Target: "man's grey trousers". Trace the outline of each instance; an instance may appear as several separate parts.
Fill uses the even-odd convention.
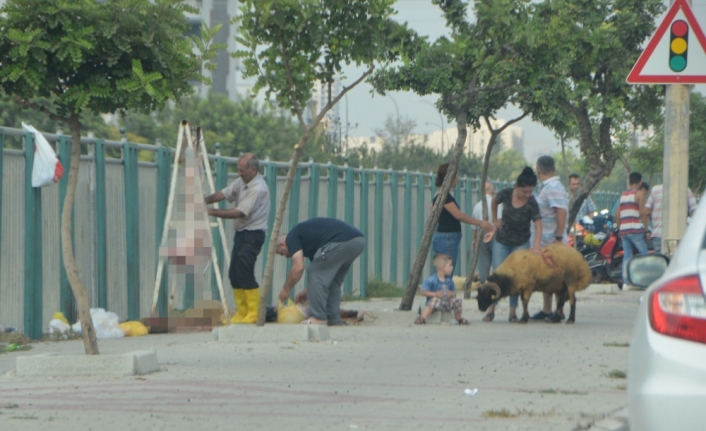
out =
[[[340,312],[341,286],[348,271],[353,262],[364,250],[366,242],[364,237],[357,237],[348,241],[333,243],[329,243],[318,249],[307,270],[308,282],[307,292],[312,317],[321,320],[326,320],[331,324],[341,324]]]

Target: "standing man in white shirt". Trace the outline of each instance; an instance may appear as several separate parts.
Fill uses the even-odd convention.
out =
[[[264,242],[268,225],[270,206],[270,194],[265,180],[259,173],[259,160],[255,155],[248,153],[238,158],[238,171],[239,177],[224,189],[205,198],[206,204],[217,203],[224,199],[230,202],[235,202],[235,209],[222,209],[208,208],[208,214],[220,218],[235,219],[235,231],[234,242],[229,269],[229,276],[237,309],[235,314],[231,319],[231,323],[253,323],[257,321],[260,297],[259,285],[254,274],[255,264]]]
[[[553,157],[546,155],[538,158],[536,165],[537,174],[541,184],[541,188],[536,198],[540,210],[542,230],[540,248],[553,243],[568,243],[567,233],[568,229],[568,214],[569,196],[556,173],[556,166]],[[530,318],[534,320],[545,320],[556,322],[560,321],[559,317],[552,313],[552,295],[544,292],[544,308]],[[532,226],[532,242],[535,233],[533,224]]]
[[[663,192],[663,185],[655,185],[652,189],[649,197],[646,202],[644,210],[647,218],[651,219],[652,224],[651,239],[655,253],[661,253],[662,237],[662,214]],[[696,212],[697,204],[691,189],[687,188],[687,201],[688,207],[687,212],[689,218]]]
[[[479,278],[481,283],[485,282],[489,274],[492,261],[492,252],[494,239],[487,243],[482,240],[487,232],[474,225],[471,225],[474,250],[476,241],[480,241],[478,264]],[[473,218],[480,220],[490,221],[492,217],[491,213],[492,209],[492,199],[495,194],[494,185],[490,182],[485,182],[485,196],[487,203],[487,216],[483,217],[482,201],[477,202],[472,213]],[[498,208],[498,218],[502,219],[502,204]]]

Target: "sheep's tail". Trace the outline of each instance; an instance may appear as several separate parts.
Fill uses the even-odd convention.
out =
[[[576,289],[577,291],[586,289],[590,285],[592,278],[591,270],[588,263],[582,255],[583,260],[576,268],[577,274]]]

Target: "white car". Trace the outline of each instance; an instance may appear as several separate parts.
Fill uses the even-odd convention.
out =
[[[629,352],[628,386],[630,430],[635,431],[668,430],[706,430],[706,302],[705,298],[706,276],[706,198],[702,200],[670,263],[663,255],[637,256],[630,261],[625,269],[625,280],[632,285],[639,287],[648,287],[641,300]]]

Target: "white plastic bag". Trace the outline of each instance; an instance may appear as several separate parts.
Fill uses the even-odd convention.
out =
[[[51,334],[58,333],[63,334],[68,332],[71,328],[68,324],[58,319],[52,319],[49,324],[49,333]]]
[[[116,313],[112,312],[107,312],[101,308],[91,308],[90,311],[91,317],[96,334],[96,338],[100,339],[115,338],[121,338],[125,336],[124,331],[118,327],[119,319]],[[79,319],[72,327],[75,332],[81,334],[82,332]]]
[[[32,187],[42,187],[54,184],[60,180],[63,175],[63,167],[52,148],[44,136],[32,126],[22,123],[22,126],[26,131],[34,133],[35,139],[35,148],[32,175]]]

